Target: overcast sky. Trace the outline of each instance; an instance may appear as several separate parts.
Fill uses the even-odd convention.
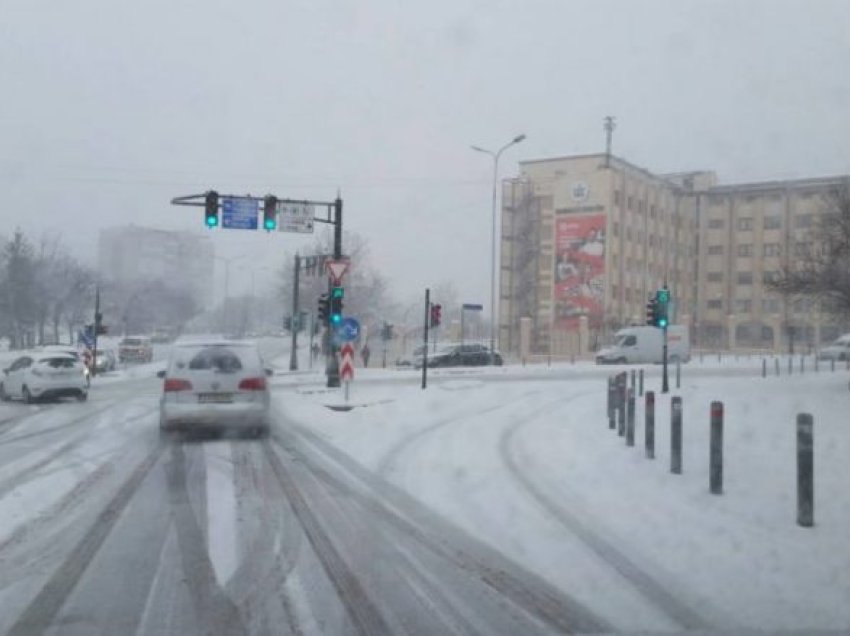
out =
[[[604,146],[603,116],[616,115],[615,153],[656,172],[715,169],[723,183],[850,173],[850,3],[846,0],[763,1],[523,0],[338,1],[94,0],[0,0],[0,183],[2,194],[0,233],[7,235],[17,226],[34,235],[58,227],[74,252],[93,254],[100,227],[126,224],[203,231],[201,210],[170,206],[171,197],[207,190],[298,198],[332,199],[340,187],[345,204],[345,226],[368,238],[374,266],[384,271],[400,299],[417,295],[426,287],[452,280],[466,302],[489,300],[491,159],[469,149],[471,143],[495,149],[521,132],[528,140],[503,154],[501,176],[516,175],[518,160],[600,151]],[[296,235],[212,231],[218,254],[240,259],[259,284],[271,284],[271,271],[310,241]],[[238,275],[233,265],[230,284],[250,286],[250,274]]]

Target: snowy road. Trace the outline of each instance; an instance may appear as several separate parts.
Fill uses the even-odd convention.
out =
[[[708,500],[701,471],[705,434],[688,426],[684,475],[671,480],[660,460],[649,464],[606,429],[600,379],[611,370],[573,368],[434,374],[430,391],[421,391],[409,374],[377,373],[353,389],[355,402],[371,405],[341,414],[323,406],[340,398],[324,388],[320,374],[283,374],[273,378],[274,427],[269,440],[189,439],[161,443],[156,422],[160,382],[141,366],[132,373],[96,383],[86,404],[4,405],[0,411],[0,634],[108,634],[536,634],[583,632],[730,633],[751,629],[839,632],[850,623],[845,601],[850,589],[850,558],[843,532],[850,514],[847,498],[820,498],[818,529],[805,533],[788,521],[785,469],[786,441],[755,422],[730,426],[730,467],[725,498]],[[831,411],[843,412],[846,380],[841,375],[744,381],[753,368],[701,368],[687,374],[683,387],[687,422],[694,422],[702,394],[729,395],[730,417],[773,395],[766,423],[780,422],[804,394],[814,396],[821,445],[818,484],[836,493],[850,476],[845,460],[850,444],[841,422],[829,423]],[[662,426],[658,432],[659,456],[668,442]]]
[[[279,420],[269,441],[205,440],[159,441],[156,416],[157,381],[138,380],[93,391],[90,403],[8,407],[0,433],[0,630],[12,634],[177,633],[434,633],[522,634],[606,630],[607,623],[539,578],[442,520],[377,477]]]

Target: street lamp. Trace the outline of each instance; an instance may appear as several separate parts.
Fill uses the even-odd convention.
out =
[[[476,151],[484,153],[492,157],[493,161],[492,204],[491,253],[491,284],[490,307],[491,318],[490,335],[490,347],[491,365],[495,360],[495,333],[498,326],[498,319],[496,313],[496,240],[498,162],[500,156],[504,150],[523,141],[527,137],[521,133],[495,152],[474,145],[470,147]]]

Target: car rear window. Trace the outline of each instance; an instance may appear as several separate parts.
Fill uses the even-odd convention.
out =
[[[73,368],[75,364],[75,359],[68,357],[57,357],[53,358],[47,358],[39,360],[38,363],[41,366],[46,366],[57,369],[68,368]]]
[[[183,347],[176,352],[174,364],[178,368],[187,368],[193,371],[209,370],[224,373],[234,373],[247,368],[257,369],[262,365],[258,353],[251,348],[226,345],[207,345],[195,347]]]

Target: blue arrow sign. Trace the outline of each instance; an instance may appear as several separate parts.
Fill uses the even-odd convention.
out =
[[[228,229],[243,229],[256,230],[258,227],[259,201],[251,198],[235,198],[227,197],[222,199],[222,227]]]
[[[345,317],[336,330],[336,335],[339,341],[346,342],[356,341],[360,334],[360,324],[354,317]]]

